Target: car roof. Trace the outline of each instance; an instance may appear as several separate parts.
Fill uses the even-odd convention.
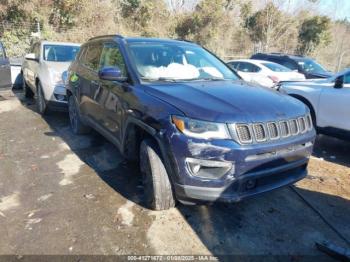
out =
[[[311,58],[299,55],[288,54],[280,53],[257,53],[252,56],[262,57],[261,58],[265,57],[282,58],[288,58],[290,59],[299,61],[304,60],[311,60]]]
[[[127,43],[164,43],[181,44],[198,45],[195,43],[187,40],[179,39],[156,38],[148,37],[124,37],[120,35],[116,34],[117,35],[104,35],[98,36],[91,38],[88,42],[96,40],[110,39],[114,39],[116,38],[124,40]]]
[[[267,63],[275,64],[279,66],[282,66],[274,62],[270,61],[255,59],[238,59],[236,60],[231,60],[226,63],[235,62],[246,62],[261,66],[265,66],[263,65]]]
[[[49,41],[43,40],[45,41],[41,41],[39,42],[43,45],[59,45],[66,46],[64,45],[74,46],[78,46],[82,45],[78,43],[66,42],[61,42]]]

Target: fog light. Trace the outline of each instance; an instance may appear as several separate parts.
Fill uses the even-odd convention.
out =
[[[218,179],[222,177],[230,171],[234,174],[235,168],[234,164],[230,162],[218,161],[210,160],[206,160],[190,158],[186,158],[185,162],[188,169],[191,174],[192,175],[198,177],[209,179]]]

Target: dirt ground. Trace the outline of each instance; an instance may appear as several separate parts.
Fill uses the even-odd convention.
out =
[[[86,136],[72,135],[66,113],[55,113],[43,118],[35,112],[34,101],[23,99],[22,94],[4,90],[0,94],[0,255],[48,255],[74,254],[79,255],[129,255],[133,254],[196,255],[263,255],[318,256],[325,259],[329,258],[315,248],[315,241],[329,241],[345,248],[350,248],[350,142],[319,135],[309,167],[309,176],[294,186],[284,188],[235,204],[218,204],[207,206],[179,206],[168,211],[156,212],[144,208],[142,198],[143,191],[139,172],[122,159],[116,148],[95,132]]]

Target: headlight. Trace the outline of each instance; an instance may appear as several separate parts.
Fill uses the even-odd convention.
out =
[[[216,123],[210,122],[191,119],[184,117],[172,116],[172,121],[175,125],[179,131],[188,136],[191,137],[203,139],[231,139],[226,123]]]

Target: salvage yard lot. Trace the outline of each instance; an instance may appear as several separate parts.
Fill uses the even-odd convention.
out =
[[[326,240],[340,246],[350,248],[350,143],[324,136],[318,136],[314,153],[309,166],[309,176],[294,186],[281,189],[235,204],[218,204],[207,206],[179,206],[168,211],[156,212],[143,208],[143,192],[141,178],[137,169],[123,160],[115,147],[95,132],[85,136],[76,136],[71,132],[67,115],[63,113],[52,113],[43,119],[36,113],[34,101],[25,100],[22,94],[3,90],[0,95],[0,254],[129,254],[182,254],[289,255],[322,255],[313,244]]]

